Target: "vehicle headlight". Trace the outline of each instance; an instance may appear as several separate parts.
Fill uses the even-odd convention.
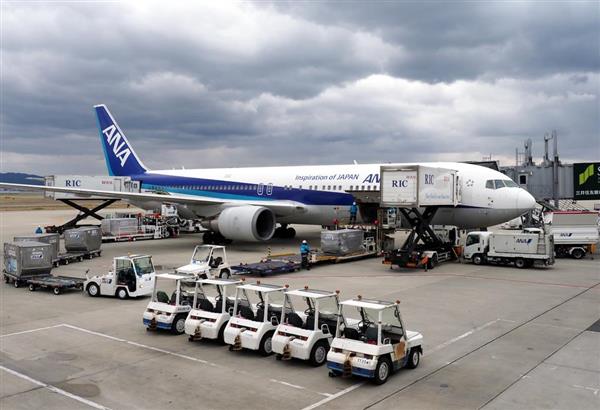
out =
[[[139,287],[140,289],[143,288],[143,284],[140,284]]]

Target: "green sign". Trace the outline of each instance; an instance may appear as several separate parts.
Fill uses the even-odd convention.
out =
[[[579,163],[573,164],[574,184],[574,193],[573,198],[576,200],[587,200],[600,199],[600,162],[594,163]]]

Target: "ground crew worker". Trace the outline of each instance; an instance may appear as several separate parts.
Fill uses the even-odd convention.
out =
[[[42,234],[43,232],[41,227],[39,225],[35,231],[35,234]]]
[[[350,206],[350,224],[355,224],[356,222],[356,220],[358,209],[356,202],[352,202],[354,203]]]
[[[310,270],[309,259],[310,247],[307,241],[303,240],[300,246],[301,260],[301,264],[302,268],[309,270]]]

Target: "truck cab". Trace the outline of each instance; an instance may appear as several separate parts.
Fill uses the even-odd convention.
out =
[[[258,281],[254,284],[244,284],[237,287],[234,308],[235,315],[229,321],[224,332],[224,342],[230,345],[230,350],[237,350],[246,349],[259,351],[264,357],[273,353],[272,344],[272,337],[279,323],[284,302],[284,293],[285,287],[276,285],[262,284]]]
[[[384,384],[394,371],[405,367],[413,369],[417,367],[423,352],[422,348],[423,336],[417,332],[406,330],[399,309],[399,301],[392,302],[364,299],[360,297],[341,302],[336,333],[327,356],[327,366],[330,370],[330,376],[349,376],[354,375],[372,379],[375,384]],[[356,327],[352,326],[342,326],[342,317],[356,317],[359,321]]]
[[[185,321],[192,308],[196,280],[194,276],[169,273],[157,274],[152,294],[152,298],[143,314],[143,323],[147,330],[155,330],[157,329],[168,330],[175,334],[183,334],[185,330]],[[168,292],[175,288],[169,296]]]
[[[231,277],[231,272],[227,257],[225,246],[207,245],[200,245],[195,247],[194,251],[189,264],[180,267],[176,269],[177,273],[192,275],[204,279],[210,278],[212,279],[216,278],[227,279]]]
[[[465,245],[463,254],[464,258],[468,260],[472,260],[474,264],[479,265],[485,262],[485,255],[489,246],[489,237],[492,232],[482,231],[477,231],[473,232],[469,232],[465,240]]]
[[[94,297],[100,295],[115,296],[121,299],[150,295],[153,290],[155,282],[155,271],[151,255],[129,255],[129,256],[114,257],[112,269],[107,274],[87,277],[84,283],[84,288],[90,296]]]
[[[322,366],[326,361],[326,357],[337,328],[339,309],[338,292],[334,292],[310,289],[306,287],[302,289],[286,291],[284,299],[284,307],[281,313],[280,322],[273,337],[272,344],[273,350],[277,355],[277,359],[287,360],[293,358],[309,361],[312,366]],[[293,303],[304,308],[296,312]]]
[[[217,339],[223,343],[224,331],[233,311],[234,303],[235,299],[233,297],[235,287],[243,282],[241,280],[229,279],[201,279],[196,281],[194,296],[192,307],[185,322],[185,333],[189,335],[189,340],[194,341],[202,339]]]

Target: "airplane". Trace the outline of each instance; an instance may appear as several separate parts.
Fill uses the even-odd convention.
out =
[[[504,174],[489,168],[467,163],[443,162],[392,164],[363,164],[203,169],[151,170],[143,164],[106,105],[95,105],[95,110],[101,143],[110,176],[125,176],[140,182],[141,192],[123,192],[3,183],[0,187],[72,193],[121,199],[145,210],[159,209],[162,203],[175,204],[181,217],[188,219],[201,219],[204,227],[208,229],[203,238],[206,243],[216,243],[223,240],[266,241],[274,237],[294,237],[295,231],[289,224],[332,225],[332,221],[348,219],[351,204],[355,201],[355,192],[379,194],[380,165],[421,165],[457,170],[462,198],[458,206],[440,207],[431,224],[454,225],[462,229],[483,228],[499,224],[518,217],[533,208],[537,202],[532,196]]]

